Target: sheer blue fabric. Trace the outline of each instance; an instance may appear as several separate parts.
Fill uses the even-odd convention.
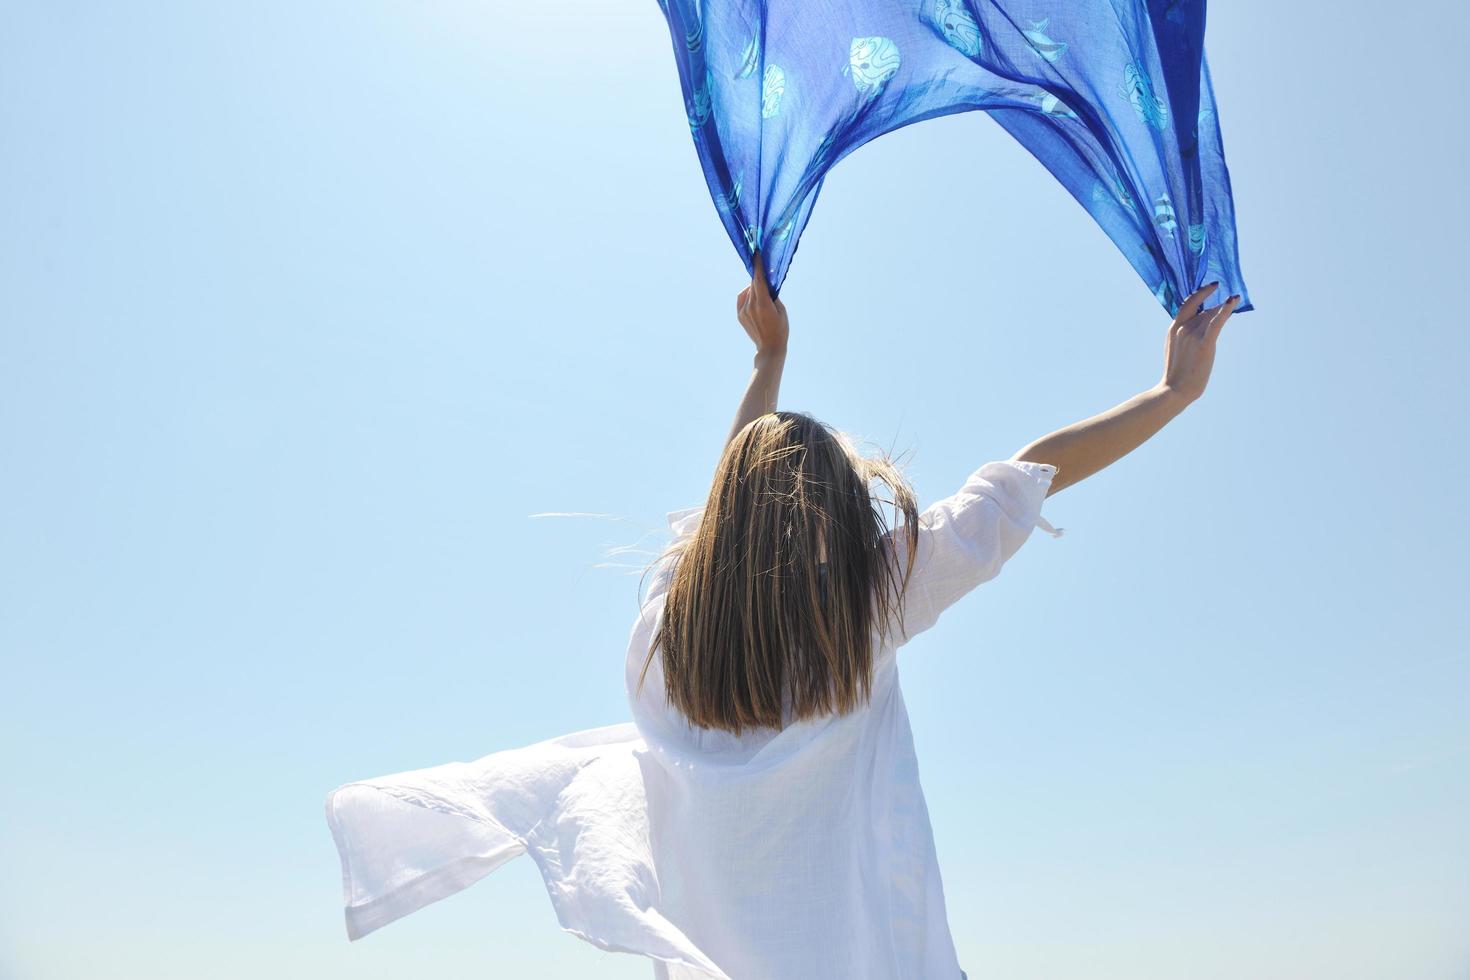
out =
[[[1210,307],[1239,292],[1241,312],[1252,308],[1239,268],[1233,202],[1203,43],[1206,3],[1202,0],[660,0],[670,28],[694,142],[717,210],[749,272],[757,248],[764,254],[772,289],[780,289],[827,172],[848,153],[874,138],[908,124],[946,114],[983,109],[1033,154],[1093,216],[1171,315],[1197,286],[1219,279]],[[934,165],[961,186],[985,172],[982,160],[949,158]]]

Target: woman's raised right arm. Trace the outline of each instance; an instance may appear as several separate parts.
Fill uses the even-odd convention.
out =
[[[1050,464],[1057,469],[1048,494],[1076,483],[1104,469],[1149,439],[1203,393],[1211,372],[1218,335],[1241,299],[1237,294],[1206,313],[1202,311],[1203,302],[1219,284],[1211,283],[1199,289],[1184,302],[1170,327],[1166,341],[1164,375],[1157,384],[1109,410],[1056,431],[1033,442],[1014,455],[1013,460]]]

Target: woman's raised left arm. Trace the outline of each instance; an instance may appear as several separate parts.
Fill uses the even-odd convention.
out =
[[[737,318],[756,347],[752,372],[725,445],[751,421],[776,410],[777,402],[787,349],[789,326],[784,304],[770,293],[761,254],[755,253],[753,282],[737,295]]]

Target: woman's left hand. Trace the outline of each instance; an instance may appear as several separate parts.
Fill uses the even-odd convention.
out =
[[[789,328],[785,306],[769,292],[762,257],[756,252],[752,284],[740,292],[737,298],[737,314],[739,321],[757,348],[753,370],[726,443],[727,444],[751,421],[776,409],[786,353]]]
[[[744,288],[737,296],[737,318],[757,348],[757,355],[769,355],[784,356],[787,346],[789,331],[789,322],[784,304],[770,293],[766,278],[766,272],[761,255],[758,251],[754,258],[754,273],[751,285]]]

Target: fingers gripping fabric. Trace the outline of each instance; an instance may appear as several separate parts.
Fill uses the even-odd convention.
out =
[[[1220,280],[1211,305],[1239,292],[1239,312],[1253,308],[1240,273],[1232,196],[1203,42],[1206,4],[1201,0],[830,0],[659,0],[670,27],[690,128],[716,209],[749,272],[755,250],[762,251],[773,290],[781,286],[826,175],[841,158],[875,137],[923,119],[972,110],[985,110],[1036,157],[1091,214],[1171,315],[1200,284]],[[984,160],[948,160],[957,181],[972,181],[984,172]]]

